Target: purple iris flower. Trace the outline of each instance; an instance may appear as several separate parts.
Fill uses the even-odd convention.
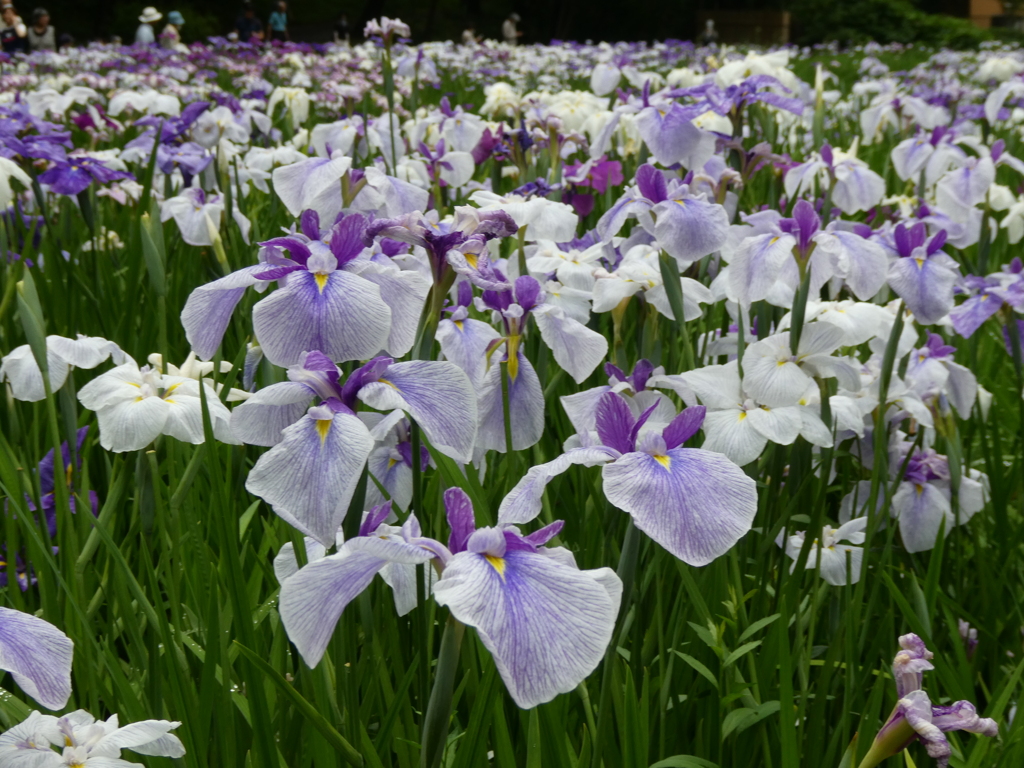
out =
[[[364,244],[371,245],[375,239],[386,238],[423,247],[427,252],[435,284],[443,284],[450,273],[449,266],[471,273],[481,273],[485,283],[480,287],[489,287],[485,280],[491,275],[486,266],[490,264],[485,245],[492,239],[506,237],[516,233],[518,229],[513,219],[503,211],[482,212],[470,207],[457,207],[453,223],[441,223],[417,211],[394,219],[378,219],[368,226],[363,237]]]
[[[104,184],[123,179],[135,179],[131,174],[110,169],[99,160],[85,155],[71,155],[64,161],[56,161],[54,165],[38,177],[40,183],[47,184],[53,192],[63,195],[74,196],[85,190],[93,181]]]
[[[572,449],[551,462],[531,468],[502,502],[499,511],[499,523],[526,523],[539,515],[544,488],[551,479],[575,464],[589,466],[602,465],[603,488],[608,502],[631,515],[637,527],[678,558],[692,565],[705,565],[729,550],[751,527],[758,503],[755,483],[725,456],[700,449],[682,447],[702,426],[705,414],[704,406],[688,407],[663,428],[643,429],[658,405],[652,405],[637,418],[623,397],[610,391],[599,400],[596,416],[596,441],[591,435],[580,435],[581,447]]]
[[[38,466],[41,495],[41,506],[46,518],[51,538],[56,537],[55,481],[54,452],[52,448],[40,462]],[[71,452],[66,441],[61,445],[62,461],[62,469],[61,478],[71,491],[69,502],[72,513],[76,512],[76,501],[70,484],[72,472],[72,463]],[[76,434],[76,447],[77,467],[81,467],[81,449],[90,428],[86,426],[79,429]],[[95,491],[89,491],[89,498],[91,509],[94,515],[98,514],[98,496]]]
[[[941,250],[946,240],[947,234],[943,229],[929,239],[926,226],[922,221],[909,228],[902,223],[897,225],[894,231],[894,241],[898,258],[890,265],[887,281],[892,290],[903,299],[907,307],[921,324],[931,324],[939,322],[949,314],[954,305],[954,288],[959,278],[957,262]]]
[[[985,277],[967,276],[958,290],[969,294],[967,300],[949,312],[956,333],[968,339],[987,320],[994,315],[1005,305],[1017,310],[1024,310],[1024,274],[1020,258],[1014,258],[1002,271]]]
[[[491,344],[502,337],[490,324],[469,317],[469,308],[473,303],[473,287],[470,282],[464,281],[457,284],[457,304],[444,310],[448,317],[441,320],[438,327],[436,336],[445,358],[459,366],[468,376],[475,389],[479,389],[483,384],[488,368],[487,352]]]
[[[343,543],[338,552],[309,564],[282,582],[280,610],[285,629],[308,665],[318,664],[345,607],[391,564],[407,567],[430,562],[440,575],[432,587],[436,602],[449,607],[455,620],[474,628],[491,654],[513,700],[522,708],[532,708],[574,688],[598,666],[610,641],[623,584],[610,569],[579,570],[567,549],[544,547],[563,528],[561,520],[527,536],[510,526],[476,529],[471,501],[460,489],[450,489],[444,494],[450,533],[447,545],[421,536],[419,524],[411,515],[400,529],[383,523],[389,510],[374,508],[365,517],[358,536]],[[402,586],[416,583],[414,575],[405,578]]]
[[[323,354],[316,351],[304,353],[299,365],[289,368],[288,381],[264,387],[233,410],[231,420],[232,433],[246,444],[274,446],[259,459],[247,479],[246,489],[267,501],[284,520],[328,546],[343,520],[361,472],[377,440],[382,440],[406,413],[422,427],[424,434],[437,451],[463,462],[470,460],[476,437],[476,396],[467,377],[454,363],[425,361],[395,363],[391,358],[377,357],[352,373],[343,384],[340,369]],[[376,423],[372,432],[357,415],[359,401],[390,414]]]
[[[666,180],[665,174],[648,163],[637,169],[634,187],[627,188],[622,196],[601,218],[596,227],[597,232],[605,242],[611,242],[631,216],[637,218],[642,227],[657,239],[659,245],[679,262],[681,268],[723,247],[729,228],[729,217],[724,207],[708,200],[704,194],[693,194],[687,180],[672,179]]]
[[[301,232],[263,242],[258,265],[247,267],[193,291],[180,317],[188,339],[199,358],[210,359],[217,350],[233,311],[247,287],[276,281],[279,288],[256,304],[253,311],[254,331],[267,358],[276,365],[289,366],[299,363],[304,352],[317,349],[336,362],[369,358],[383,350],[400,357],[412,347],[417,323],[430,286],[419,272],[401,270],[394,264],[371,260],[364,251],[363,237],[368,221],[362,214],[344,215],[328,230],[321,230],[316,212],[306,210],[301,217]]]
[[[800,98],[788,97],[774,91],[762,89],[773,87],[788,93],[793,92],[771,75],[754,75],[739,83],[731,85],[724,89],[712,83],[672,91],[667,94],[673,97],[688,96],[696,98],[697,103],[687,108],[692,118],[711,110],[722,116],[736,115],[747,105],[756,102],[762,102],[790,112],[798,116],[803,115],[804,105]]]
[[[160,144],[157,148],[157,164],[161,172],[165,174],[171,174],[176,166],[181,168],[182,172],[188,177],[195,176],[199,174],[213,162],[213,154],[200,145],[194,142],[187,142],[177,145]]]
[[[924,672],[934,668],[930,661],[932,655],[917,635],[909,634],[899,638],[901,648],[893,661],[893,675],[896,681],[899,700],[890,716],[878,733],[869,751],[860,764],[860,768],[873,768],[904,749],[916,740],[922,742],[929,756],[935,759],[940,768],[948,766],[952,750],[944,733],[952,731],[964,731],[994,737],[998,735],[998,725],[993,719],[978,717],[974,704],[967,701],[959,701],[947,706],[934,705],[925,691],[921,689]]]
[[[73,651],[73,643],[63,632],[40,618],[8,608],[0,608],[0,669],[10,672],[20,687],[34,699],[49,709],[60,709],[64,707],[71,695],[71,681],[70,676]]]

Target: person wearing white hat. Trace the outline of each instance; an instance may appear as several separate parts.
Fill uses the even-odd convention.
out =
[[[162,19],[162,14],[151,6],[143,9],[142,13],[139,17],[140,24],[135,33],[135,44],[148,45],[155,43],[156,38],[152,24]]]
[[[517,23],[521,21],[521,17],[517,13],[513,12],[507,17],[502,26],[502,35],[506,43],[513,46],[518,44],[519,39],[524,34],[517,29]]]

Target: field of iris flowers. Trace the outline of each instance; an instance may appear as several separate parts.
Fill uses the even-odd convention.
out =
[[[997,47],[965,52],[893,48],[718,50],[683,43],[464,47],[404,44],[404,24],[381,18],[364,46],[253,48],[217,41],[176,51],[99,47],[3,60],[0,75],[0,382],[0,492],[3,496],[0,638],[0,768],[326,768],[330,766],[664,768],[942,766],[977,768],[1024,765],[1024,727],[1014,718],[1024,675],[1024,354],[1024,195],[1024,52]]]

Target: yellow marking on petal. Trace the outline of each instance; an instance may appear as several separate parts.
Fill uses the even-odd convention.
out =
[[[176,401],[172,399],[164,399],[164,402],[171,404],[176,404]]]
[[[398,462],[396,459],[390,458],[389,457],[388,464],[388,469],[390,469],[395,466]]]
[[[477,269],[478,263],[478,258],[476,254],[468,253],[464,255],[468,264],[472,269]]]
[[[401,391],[391,382],[383,378],[379,378],[378,382],[389,386],[397,391]]]
[[[181,385],[181,382],[173,384],[164,391],[164,397],[170,394]]]
[[[785,365],[788,361],[782,360],[781,360],[777,362],[777,367],[781,367]]]
[[[738,421],[743,421],[747,416],[746,412],[744,411],[739,414]]]
[[[66,480],[66,484],[70,487],[72,479],[73,466],[69,463],[66,467],[65,476]]]
[[[769,242],[770,245],[772,245],[776,243],[776,242],[781,238],[777,236],[772,238]]]
[[[333,420],[331,419],[323,419],[321,420],[317,420],[316,427],[320,437],[321,443],[323,445],[329,433]]]
[[[141,396],[137,396],[139,397],[135,398],[134,402],[139,402],[143,400],[144,398]]]
[[[317,273],[314,275],[318,288],[319,292],[322,294],[328,281],[328,275],[324,274]]]
[[[652,457],[666,469],[670,469],[671,465],[671,460],[669,456],[656,454]]]
[[[924,489],[923,485],[917,484],[915,487],[916,491],[919,496],[923,493]]]
[[[463,329],[463,321],[453,321],[458,330],[462,331]]]
[[[508,336],[507,342],[508,360],[508,374],[510,379],[514,381],[517,377],[518,373],[518,349],[521,337],[518,335]]]
[[[129,385],[137,388],[141,388],[141,385],[134,382],[124,382],[127,383]]]
[[[505,561],[503,558],[490,555],[485,555],[485,558],[488,562],[496,571],[504,580],[505,565]]]
[[[924,258],[918,257],[914,257],[914,261],[915,261],[919,269],[923,269],[923,264],[925,260]]]

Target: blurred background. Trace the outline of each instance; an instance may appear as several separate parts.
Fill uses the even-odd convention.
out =
[[[287,7],[292,40],[327,43],[340,14],[346,14],[356,40],[366,20],[382,15],[400,18],[411,26],[414,41],[456,40],[470,22],[484,38],[499,39],[502,20],[513,11],[522,17],[523,42],[694,39],[709,18],[715,20],[721,42],[810,44],[831,41],[853,44],[872,40],[970,48],[988,39],[1024,40],[1020,31],[1024,0],[751,0],[667,0],[633,3],[614,0],[296,0]],[[22,17],[30,18],[36,2],[45,3],[59,34],[70,33],[78,44],[119,36],[130,43],[142,8],[153,3],[164,14],[176,9],[184,15],[183,40],[189,42],[229,33],[241,11],[242,0],[140,0],[133,2],[102,0],[14,0]],[[252,0],[258,16],[264,24],[277,3],[273,0]]]

